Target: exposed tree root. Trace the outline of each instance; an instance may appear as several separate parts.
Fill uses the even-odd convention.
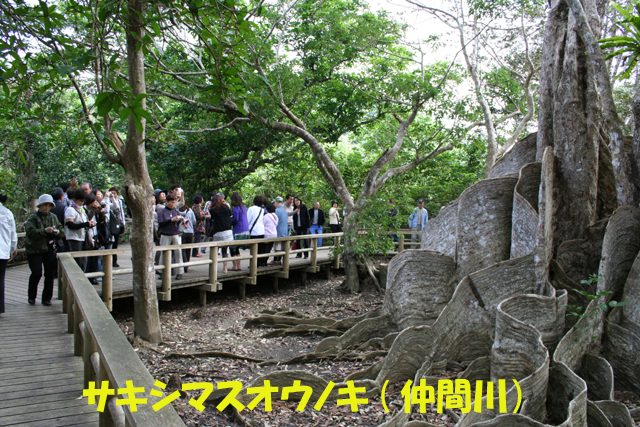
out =
[[[270,315],[266,314],[257,317],[251,318],[247,320],[244,327],[247,329],[264,326],[273,327],[276,325],[294,326],[301,325],[307,325],[325,327],[329,327],[337,322],[335,319],[325,318],[296,318],[278,315]]]
[[[270,338],[288,336],[310,335],[313,334],[328,336],[338,336],[342,335],[343,331],[334,329],[327,328],[320,326],[311,326],[304,324],[306,325],[299,325],[292,328],[275,330],[262,335],[261,338]]]
[[[355,361],[364,361],[374,359],[374,358],[387,355],[387,351],[379,350],[364,354],[359,353],[337,354],[324,354],[320,356],[312,353],[298,356],[286,361],[274,360],[269,360],[259,363],[260,366],[279,365],[288,365],[306,363],[313,363],[328,360],[334,360],[338,361],[342,360]]]
[[[214,351],[205,351],[207,352],[189,353],[169,353],[164,357],[168,359],[175,358],[186,358],[209,357],[217,357],[226,358],[256,362],[263,362],[265,359],[258,359],[247,356],[244,356],[226,352]]]

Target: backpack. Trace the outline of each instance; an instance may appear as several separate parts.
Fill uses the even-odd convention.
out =
[[[115,215],[112,211],[112,213],[110,213],[110,217],[108,225],[109,231],[112,236],[117,236],[121,234],[123,230],[122,223],[122,222],[119,215]]]

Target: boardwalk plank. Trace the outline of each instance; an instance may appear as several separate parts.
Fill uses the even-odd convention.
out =
[[[52,401],[46,402],[30,400],[26,403],[27,399],[23,399],[15,402],[21,404],[18,406],[8,407],[0,410],[0,418],[27,413],[41,412],[83,406],[89,406],[87,398],[79,399],[75,398],[72,400],[68,399],[60,401]],[[95,411],[95,405],[90,406]]]
[[[29,427],[65,427],[98,425],[98,412],[80,415],[74,415],[56,418],[57,419],[47,419],[45,424],[41,421],[12,424],[10,426]]]
[[[54,286],[53,307],[40,305],[43,283],[40,284],[35,306],[27,305],[27,289],[30,272],[27,264],[6,269],[5,294],[6,312],[0,319],[0,400],[0,426],[35,426],[39,427],[72,426],[98,426],[98,415],[94,405],[88,405],[87,400],[82,398],[83,380],[83,363],[81,358],[73,356],[73,335],[67,333],[67,316],[61,313],[62,301],[56,301],[57,290]]]
[[[58,403],[68,401],[82,401],[82,399],[77,399],[82,396],[82,393],[74,390],[69,392],[56,392],[52,394],[25,397],[17,399],[10,399],[12,400],[3,399],[0,403],[0,411],[7,410],[12,410],[12,408],[18,408],[22,407],[25,412],[32,409],[27,409],[26,406],[36,404],[42,404],[51,402]]]
[[[48,411],[35,412],[31,411],[19,415],[15,415],[4,417],[0,416],[0,425],[4,426],[8,426],[22,423],[22,424],[30,422],[38,422],[43,426],[50,426],[50,420],[54,423],[57,421],[62,421],[67,418],[70,410],[72,410],[74,415],[93,415],[97,419],[97,415],[95,407],[92,405],[84,405],[76,407],[56,409]]]

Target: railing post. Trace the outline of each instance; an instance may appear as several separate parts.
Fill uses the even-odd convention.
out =
[[[258,243],[252,243],[251,248],[251,255],[252,257],[250,261],[250,277],[256,277],[257,275],[257,267],[258,257],[257,259],[258,251]]]
[[[312,243],[311,262],[311,267],[316,268],[317,266],[317,260],[318,242],[318,238],[312,238]]]
[[[210,259],[212,262],[209,268],[209,280],[212,285],[217,285],[218,279],[217,281],[218,269],[218,246],[210,246]]]
[[[63,300],[64,299],[63,278],[64,273],[62,267],[62,265],[59,259],[57,259],[58,274],[57,283],[58,291],[58,295],[57,299],[59,300]]]
[[[116,427],[116,423],[113,417],[110,409],[107,403],[107,406],[104,411],[99,413],[99,427]],[[109,388],[114,388],[114,383],[113,385],[108,377],[104,364],[104,360],[100,360],[99,367],[99,371],[97,377],[97,382],[101,385],[103,381],[109,381]],[[112,397],[107,401],[112,400],[115,402],[116,398]]]
[[[290,262],[289,257],[290,259],[291,240],[287,240],[282,242],[284,251],[285,253],[283,257],[283,271],[288,272],[289,270],[289,266]]]
[[[82,357],[83,353],[83,347],[84,347],[82,334],[80,329],[80,325],[83,321],[82,314],[78,305],[74,300],[73,308],[74,316],[74,331],[73,329],[74,337],[74,355]]]
[[[164,294],[163,301],[171,301],[171,255],[172,251],[168,250],[163,250],[163,261],[164,269],[162,279],[162,290]]]
[[[74,296],[71,287],[67,285],[66,289],[67,297],[67,324],[67,333],[74,333]]]
[[[65,315],[66,314],[68,313],[67,306],[68,308],[67,303],[68,295],[67,291],[69,287],[67,281],[67,277],[63,273],[62,281],[58,282],[59,291],[60,293],[60,288],[62,288],[62,311]]]
[[[340,246],[341,236],[336,236],[335,239],[335,250],[334,254],[335,256],[334,263],[334,267],[335,269],[339,269],[340,265],[340,259],[339,250]]]
[[[91,335],[86,327],[86,323],[83,323],[83,328],[82,329],[84,345],[83,351],[84,373],[84,387],[87,388],[88,387],[88,383],[92,381],[95,382],[97,376],[93,364],[92,360],[93,354],[97,352],[93,339]]]
[[[103,271],[104,275],[102,279],[102,298],[107,308],[111,312],[112,310],[112,283],[113,277],[112,272],[113,268],[112,265],[113,255],[109,254],[102,256],[102,261]]]
[[[405,236],[403,232],[399,237],[398,253],[404,251],[404,248],[405,244],[404,245]]]

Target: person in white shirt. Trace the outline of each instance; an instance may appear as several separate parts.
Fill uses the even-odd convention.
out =
[[[263,220],[264,216],[264,211],[263,207],[268,200],[263,196],[258,195],[254,197],[253,201],[254,205],[247,209],[247,220],[250,230],[250,239],[260,239],[264,238],[264,233],[265,233]],[[266,253],[266,243],[258,243],[258,254]],[[267,266],[267,258],[259,258],[257,262],[259,267],[262,266]]]
[[[71,205],[66,209],[65,214],[64,235],[66,236],[70,251],[83,251],[87,230],[95,226],[96,222],[88,219],[85,208],[83,206],[87,196],[85,192],[81,189],[76,189],[73,193],[73,199]],[[85,271],[87,261],[87,257],[77,257],[76,261],[82,270]]]
[[[183,205],[179,210],[185,219],[184,224],[184,228],[182,232],[182,244],[187,244],[194,243],[194,226],[196,222],[196,218],[193,210],[186,205]],[[182,249],[183,262],[190,262],[191,257],[192,253],[192,249],[190,248],[188,249]],[[188,267],[183,268],[186,274],[188,271]]]
[[[2,205],[6,202],[8,197],[0,192],[0,317],[5,311],[4,295],[5,283],[5,275],[7,263],[13,259],[17,253],[17,235],[15,222],[15,218],[10,210]]]

